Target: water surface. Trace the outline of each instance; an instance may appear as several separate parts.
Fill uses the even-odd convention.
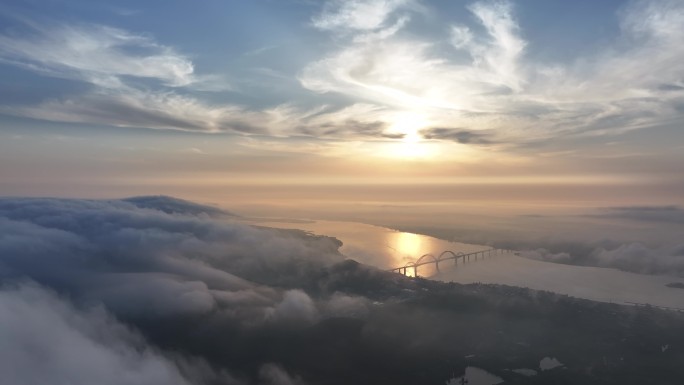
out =
[[[440,263],[440,272],[429,266],[421,266],[419,274],[430,279],[463,283],[495,283],[551,291],[576,297],[606,302],[647,304],[684,309],[684,290],[666,287],[669,282],[677,281],[679,277],[635,274],[614,269],[567,265],[528,259],[511,254],[503,254],[455,266],[451,261]],[[428,236],[397,231],[383,227],[351,222],[325,221],[304,221],[288,222],[260,221],[255,224],[269,227],[301,229],[320,235],[334,236],[343,242],[340,251],[349,258],[384,269],[388,269],[403,266],[427,253],[437,255],[446,250],[466,253],[488,249],[488,246],[445,241]],[[412,274],[412,269],[408,269],[407,273]]]
[[[488,246],[445,241],[428,236],[398,231],[378,226],[352,222],[326,221],[277,221],[260,221],[255,224],[270,227],[299,229],[311,232],[315,234],[332,236],[343,242],[340,252],[352,259],[384,269],[388,269],[403,266],[425,254],[437,255],[446,250],[466,253],[488,249]],[[423,276],[429,276],[435,273],[434,269],[430,266],[421,266],[419,274]],[[414,270],[410,270],[411,275]]]

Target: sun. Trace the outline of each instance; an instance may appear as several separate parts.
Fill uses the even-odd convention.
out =
[[[421,130],[429,126],[429,122],[422,114],[409,112],[397,116],[389,131],[392,135],[401,135],[402,139],[385,144],[387,145],[383,150],[383,155],[394,158],[409,159],[430,158],[438,155],[437,146],[433,143],[424,140],[420,133]]]

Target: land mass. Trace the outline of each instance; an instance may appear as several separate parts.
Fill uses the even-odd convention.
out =
[[[265,360],[281,362],[289,370],[299,373],[310,383],[331,384],[442,384],[454,373],[464,373],[466,366],[478,366],[504,379],[504,384],[616,384],[671,383],[684,377],[684,314],[652,308],[601,303],[523,288],[498,285],[444,283],[385,272],[348,260],[289,282],[278,282],[290,288],[302,289],[314,298],[324,298],[336,293],[362,296],[374,302],[364,316],[326,318],[313,326],[247,333],[240,339],[214,339],[215,333],[204,334],[195,327],[169,322],[147,324],[142,320],[129,320],[143,329],[160,346],[170,349],[180,346],[198,346],[196,354],[210,359],[213,364],[239,371]],[[529,377],[511,370],[523,367],[537,367],[541,358],[555,356],[565,367],[540,372],[537,376]],[[664,352],[662,345],[670,345]]]

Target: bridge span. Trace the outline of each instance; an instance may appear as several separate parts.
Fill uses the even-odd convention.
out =
[[[461,263],[469,262],[472,258],[476,261],[480,256],[482,259],[495,255],[513,253],[514,251],[510,249],[504,249],[493,248],[469,253],[455,252],[448,250],[444,251],[437,256],[430,254],[424,254],[415,261],[411,261],[403,266],[386,270],[406,275],[413,269],[414,276],[418,278],[418,267],[426,265],[434,264],[438,273],[440,270],[440,263],[446,261],[453,260],[455,265],[458,265],[460,259],[462,259]]]

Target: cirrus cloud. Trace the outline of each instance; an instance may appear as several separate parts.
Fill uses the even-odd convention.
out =
[[[325,27],[345,42],[321,59],[309,64],[298,77],[305,88],[321,93],[336,93],[385,107],[389,110],[417,111],[427,117],[426,126],[464,126],[494,134],[492,143],[520,144],[567,137],[608,135],[649,127],[674,124],[681,121],[682,95],[679,88],[684,71],[684,51],[677,42],[683,37],[679,25],[684,23],[684,9],[680,3],[671,1],[635,2],[620,13],[621,36],[601,51],[586,55],[568,63],[536,63],[525,55],[529,42],[522,37],[522,27],[515,16],[515,7],[511,1],[478,1],[466,7],[473,17],[474,25],[455,23],[450,26],[450,33],[439,36],[422,36],[405,23],[385,35],[362,28],[353,29],[334,25]],[[384,21],[411,12],[410,8],[390,8],[372,25],[374,29],[388,28]],[[442,47],[447,40],[455,51],[450,53]],[[352,18],[353,7],[345,10],[345,18]],[[401,35],[400,29],[413,33]]]
[[[652,127],[674,127],[683,121],[684,101],[684,50],[681,45],[684,8],[680,2],[666,0],[634,1],[618,13],[619,35],[596,50],[579,52],[575,58],[561,62],[535,60],[527,53],[535,49],[534,42],[525,38],[525,27],[516,16],[516,5],[511,1],[477,1],[463,7],[469,19],[444,18],[443,24],[425,28],[425,21],[436,21],[429,11],[438,4],[405,0],[328,1],[307,23],[327,41],[294,74],[278,81],[297,80],[302,89],[264,106],[251,103],[238,92],[213,94],[209,97],[200,90],[227,91],[220,74],[198,74],[191,56],[148,35],[105,25],[22,22],[23,33],[6,32],[0,35],[0,61],[42,74],[84,82],[92,87],[84,93],[58,97],[27,105],[16,104],[0,106],[3,114],[53,121],[114,126],[281,137],[308,136],[329,140],[385,140],[417,135],[431,127],[468,127],[470,132],[483,131],[488,137],[487,143],[467,141],[471,144],[512,147],[580,137],[612,135]],[[422,116],[415,128],[398,136],[395,128],[411,115]],[[438,135],[426,135],[424,139],[449,140]]]

